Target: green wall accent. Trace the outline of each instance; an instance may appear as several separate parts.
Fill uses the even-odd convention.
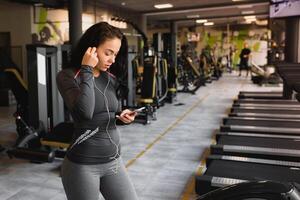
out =
[[[39,11],[40,11],[39,14],[39,22],[46,22],[47,20],[47,9],[45,8],[40,8]],[[37,32],[40,32],[44,26],[46,24],[44,23],[39,23],[37,29],[38,29]]]

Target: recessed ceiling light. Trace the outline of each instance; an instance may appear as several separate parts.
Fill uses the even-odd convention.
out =
[[[201,16],[199,15],[188,15],[185,17],[190,18],[199,18]]]
[[[241,11],[241,14],[245,15],[254,14],[255,12],[251,10],[247,11]]]
[[[206,26],[210,26],[214,25],[214,22],[207,22],[203,24]]]
[[[154,5],[155,8],[160,9],[169,8],[173,7],[173,5],[169,3],[165,4],[158,4]]]
[[[126,5],[126,2],[122,2],[121,5],[124,6]]]
[[[244,9],[251,8],[254,6],[249,4],[247,5],[240,5],[236,6],[240,9]]]
[[[34,6],[41,7],[45,5],[42,3],[34,3]]]
[[[196,20],[196,23],[206,23],[208,21],[205,19],[200,19]]]

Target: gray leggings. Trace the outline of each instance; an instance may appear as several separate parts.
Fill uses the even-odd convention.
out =
[[[134,188],[131,182],[127,173],[124,165],[121,158],[115,160],[108,163],[92,165],[85,165],[72,162],[65,158],[62,167],[62,181],[68,200],[99,200],[99,190],[103,196],[107,200],[136,200],[138,199]]]

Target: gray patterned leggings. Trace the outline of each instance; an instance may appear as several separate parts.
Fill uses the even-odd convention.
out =
[[[62,167],[62,181],[68,200],[99,200],[99,191],[106,200],[136,200],[138,199],[134,188],[131,182],[127,173],[124,165],[121,158],[115,160],[108,163],[92,165],[85,165],[72,162],[65,158]]]

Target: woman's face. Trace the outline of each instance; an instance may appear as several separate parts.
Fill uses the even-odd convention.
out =
[[[115,61],[115,59],[121,46],[121,40],[118,38],[113,38],[115,39],[111,39],[107,40],[102,44],[97,47],[97,49],[98,63],[96,67],[101,71],[107,71],[110,67]]]

